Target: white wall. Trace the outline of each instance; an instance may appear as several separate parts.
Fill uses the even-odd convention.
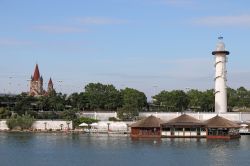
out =
[[[0,120],[0,130],[8,130],[9,129],[6,123],[6,120]]]
[[[58,120],[39,120],[35,121],[32,127],[33,129],[44,130],[45,130],[45,124],[46,122],[46,127],[48,131],[50,129],[55,130],[60,130],[61,128],[61,123],[62,125],[62,129],[65,130],[69,127],[69,129],[72,129],[73,127],[72,121]],[[7,130],[9,129],[6,124],[6,120],[0,120],[0,130]]]
[[[122,131],[120,130],[125,131],[127,131],[128,128],[127,123],[123,122],[119,122],[105,121],[101,121],[99,122],[98,122],[96,126],[92,127],[93,128],[99,129],[102,130],[108,130],[108,123],[109,125],[109,129],[112,131]]]
[[[73,127],[72,121],[58,120],[38,120],[36,121],[35,121],[32,127],[32,128],[36,129],[45,130],[45,124],[48,131],[49,129],[56,130],[60,130],[62,125],[62,129],[65,130],[69,128],[70,129],[74,128]]]

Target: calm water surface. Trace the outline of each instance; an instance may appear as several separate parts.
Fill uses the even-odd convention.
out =
[[[125,136],[115,136],[99,135],[91,136],[83,134],[53,134],[41,133],[37,134],[25,133],[0,133],[0,166],[133,166],[135,165],[140,166],[177,165],[207,165],[212,166],[216,165],[237,166],[250,166],[250,136],[242,136],[240,140],[226,141],[219,140],[208,141],[205,139],[200,140],[192,139],[176,139],[172,140],[168,139],[162,139],[161,141],[151,140],[145,140],[135,141]]]

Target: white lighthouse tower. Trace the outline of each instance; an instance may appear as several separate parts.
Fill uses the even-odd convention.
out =
[[[225,49],[225,45],[223,41],[223,37],[218,37],[219,41],[216,46],[216,50],[212,52],[212,56],[213,54],[215,57],[215,87],[214,91],[215,95],[215,112],[218,113],[223,113],[227,112],[227,84],[226,86],[227,78],[227,72],[226,67],[227,59],[227,55],[229,55],[229,51],[226,51]]]

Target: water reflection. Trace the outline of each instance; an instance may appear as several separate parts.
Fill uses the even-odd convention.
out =
[[[130,165],[141,165],[145,166],[160,165],[227,165],[248,165],[250,162],[249,156],[250,152],[250,136],[243,136],[240,140],[226,141],[221,140],[191,139],[171,139],[167,138],[161,139],[137,139],[133,140],[126,136],[104,135],[100,134],[96,135],[80,134],[72,134],[58,133],[60,134],[42,133],[35,134],[27,133],[0,133],[0,154],[1,166],[11,166],[15,165],[24,166],[34,165],[39,166],[47,165],[58,166],[65,166],[72,165],[76,166],[89,165],[97,166],[110,165],[117,165],[121,166]]]
[[[211,159],[211,165],[234,165],[234,160],[232,160],[234,156],[233,157],[233,152],[240,150],[240,140],[236,139],[234,140],[229,140],[231,141],[225,140],[208,140],[207,143],[207,148],[209,151],[209,157],[213,159],[212,161]]]

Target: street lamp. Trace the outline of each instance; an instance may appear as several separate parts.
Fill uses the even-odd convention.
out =
[[[65,122],[67,123],[67,130],[71,129],[70,128],[69,126],[70,122],[69,121]]]
[[[60,124],[61,129],[62,131],[63,125],[63,124]]]
[[[108,127],[108,133],[110,130],[109,128],[110,124],[110,123],[107,123]]]
[[[44,122],[44,125],[46,131],[47,129],[47,122]]]

